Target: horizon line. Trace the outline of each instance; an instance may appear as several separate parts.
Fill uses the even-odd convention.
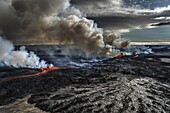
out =
[[[130,42],[130,45],[170,45],[170,42]],[[63,45],[65,44],[51,43],[34,43],[30,44],[32,43],[28,44],[24,43],[26,44],[15,44],[13,45],[18,46],[23,45],[21,46],[26,45]],[[66,44],[64,45],[68,45],[70,44]],[[72,45],[72,44],[71,43],[71,45]]]

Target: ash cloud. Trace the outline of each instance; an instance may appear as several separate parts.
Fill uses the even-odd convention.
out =
[[[105,55],[112,55],[110,56],[117,54],[112,51],[112,46],[111,46],[113,43],[116,47],[120,48],[124,48],[128,46],[129,45],[129,41],[120,40],[113,32],[109,31],[104,31],[103,29],[99,28],[97,28],[97,26],[94,22],[94,21],[86,19],[87,18],[78,18],[77,16],[73,15],[70,16],[66,18],[62,18],[50,27],[50,29],[48,29],[47,37],[49,37],[53,38],[59,42],[60,43],[66,44],[71,43],[69,44],[73,43],[75,46],[84,51],[88,54]],[[110,45],[108,45],[109,43]]]
[[[0,3],[0,27],[3,34],[4,35],[10,39],[11,36],[13,40],[22,38],[26,38],[25,39],[28,40],[27,38],[32,38],[39,37],[39,38],[43,37],[43,31],[47,26],[45,21],[44,23],[44,18],[53,14],[58,15],[56,14],[70,6],[69,0],[25,0],[1,0]]]
[[[70,0],[33,0],[25,1],[27,0],[2,0],[0,3],[1,4],[0,9],[1,10],[0,15],[0,26],[4,36],[5,36],[9,39],[15,40],[19,39],[20,40],[25,40],[27,41],[32,40],[35,42],[41,40],[46,41],[57,42],[61,44],[74,44],[78,48],[82,50],[87,53],[87,55],[95,54],[98,55],[113,55],[117,54],[112,49],[112,44],[119,48],[123,48],[128,46],[129,41],[125,41],[116,37],[114,33],[110,31],[105,31],[101,28],[97,28],[97,24],[94,23],[94,21],[86,19],[81,11],[70,5]]]

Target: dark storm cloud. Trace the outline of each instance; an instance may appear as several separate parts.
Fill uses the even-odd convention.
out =
[[[166,16],[162,14],[160,15],[145,15],[137,16],[133,15],[125,16],[116,15],[100,16],[89,16],[88,18],[95,20],[96,23],[98,23],[98,26],[106,29],[113,30],[130,29],[141,28],[150,27],[150,25],[154,24],[163,23],[165,22],[166,23],[164,19],[162,20],[155,19],[158,17],[162,17]],[[168,15],[167,13],[166,15]]]
[[[161,22],[163,23],[153,24],[150,26],[159,26],[170,25],[170,22]]]
[[[83,11],[86,11],[88,18],[93,19],[98,23],[99,27],[103,27],[106,29],[115,30],[137,28],[148,27],[148,25],[155,23],[160,23],[168,21],[163,19],[162,20],[158,20],[154,18],[163,17],[169,17],[170,15],[169,11],[170,9],[168,6],[169,4],[170,6],[170,1],[168,0],[72,0],[72,2],[75,6],[79,8]]]
[[[126,29],[140,26],[141,24],[141,27],[151,22],[153,22],[153,19],[151,18],[140,16],[142,17],[137,16],[139,17],[133,16],[115,16],[110,15],[108,16],[92,17],[88,17],[91,19],[95,20],[95,22],[99,23],[99,25],[98,23],[99,27],[104,27],[106,29],[118,30],[121,29]]]

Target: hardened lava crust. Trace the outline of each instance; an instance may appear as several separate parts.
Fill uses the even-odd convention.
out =
[[[45,74],[40,76],[17,79],[6,81],[2,81],[6,77],[1,77],[0,88],[0,106],[5,105],[6,106],[14,102],[18,99],[21,99],[29,96],[28,101],[29,104],[35,104],[35,106],[44,112],[55,113],[170,113],[170,62],[169,58],[165,58],[157,57],[153,55],[148,57],[140,56],[131,56],[119,58],[115,58],[95,63],[91,63],[92,67],[76,68],[64,69],[55,71],[51,71]],[[38,70],[32,70],[31,72],[25,71],[23,72],[21,68],[20,70],[14,71],[21,74],[24,73],[36,73]],[[6,73],[4,74],[11,73],[15,69],[11,69],[8,73],[7,70],[1,69],[0,73]]]

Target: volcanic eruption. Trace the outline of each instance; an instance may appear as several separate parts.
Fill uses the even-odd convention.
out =
[[[36,2],[33,0],[25,1],[27,0],[2,0],[0,3],[0,29],[3,36],[0,37],[0,42],[2,45],[0,48],[0,63],[6,66],[11,66],[17,68],[37,68],[43,71],[50,70],[59,69],[58,67],[56,68],[51,64],[46,63],[46,61],[42,60],[33,52],[28,52],[23,45],[19,50],[15,50],[14,46],[12,42],[6,39],[10,39],[16,42],[22,39],[26,40],[27,42],[31,42],[38,43],[38,41],[43,42],[54,42],[57,44],[67,44],[65,45],[71,44],[85,53],[85,57],[97,56],[98,57],[104,57],[111,56],[119,58],[123,56],[127,55],[127,53],[118,51],[115,49],[113,49],[113,46],[119,49],[128,47],[130,43],[128,40],[124,40],[117,36],[116,32],[102,29],[103,28],[98,28],[96,23],[92,20],[86,18],[85,14],[71,5],[69,0],[37,0]]]
[[[42,112],[61,113],[95,113],[141,113],[145,112],[162,113],[169,112],[170,106],[170,85],[169,87],[170,79],[169,74],[170,72],[168,59],[148,54],[153,52],[151,48],[143,46],[129,46],[130,42],[122,38],[115,30],[111,31],[100,28],[99,29],[97,24],[82,12],[71,4],[71,0],[0,0],[0,112],[13,112],[20,113],[34,112],[34,106],[42,110]],[[123,4],[123,0],[97,0],[100,3],[97,4],[99,9],[105,7],[112,7],[116,14],[126,12],[127,14],[134,13],[133,8],[120,10],[119,9]],[[96,1],[94,0],[86,0],[83,4],[87,1],[90,3]],[[25,101],[19,101],[17,100],[24,97]],[[33,107],[27,107],[26,104],[30,105],[33,104]],[[145,12],[150,14],[151,10]],[[103,1],[108,3],[103,5]],[[72,56],[75,52],[77,56]],[[65,51],[69,50],[68,55]],[[64,62],[68,60],[69,64]],[[49,45],[41,45],[43,44],[51,44]],[[21,44],[25,46],[20,47]],[[36,112],[41,113],[40,110]],[[75,2],[80,0],[74,0]]]

